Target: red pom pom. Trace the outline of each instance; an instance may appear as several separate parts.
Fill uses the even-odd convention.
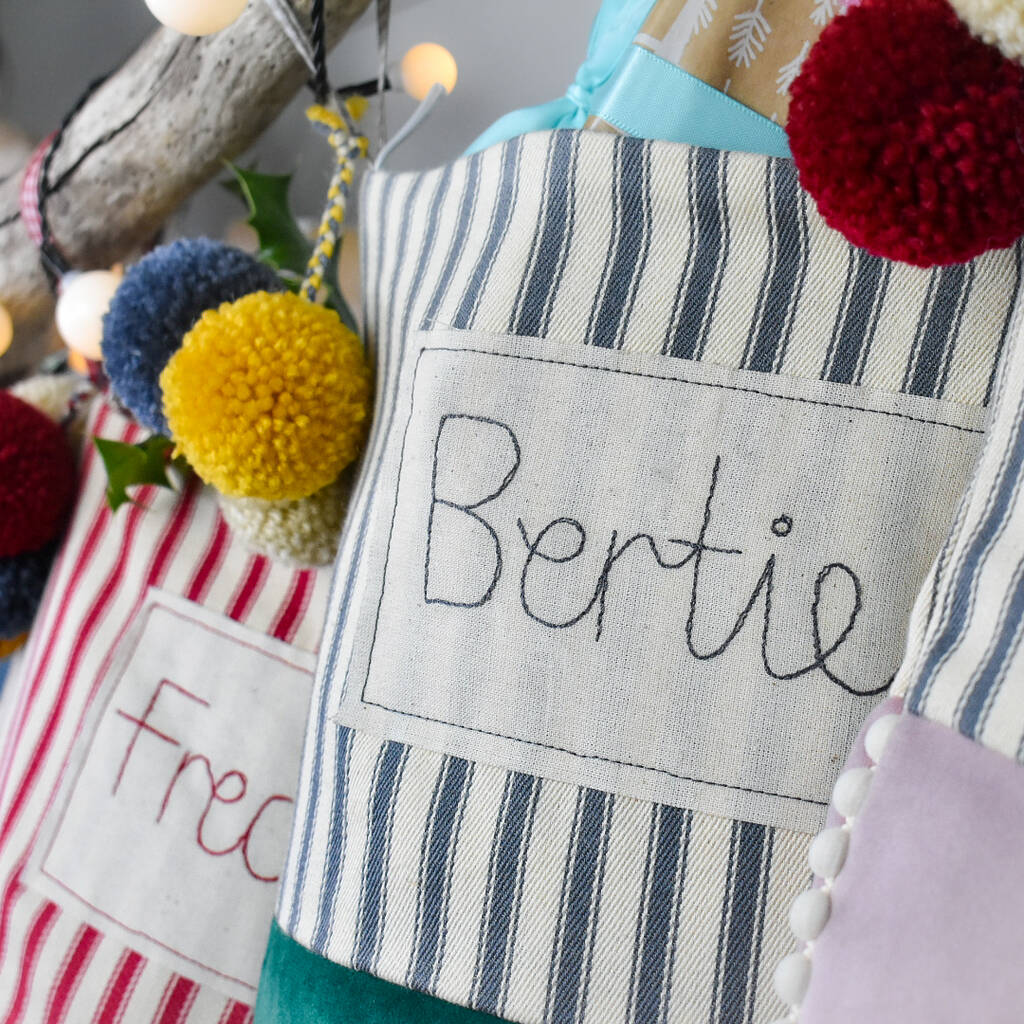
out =
[[[813,196],[825,221],[855,244],[875,254],[922,266],[968,261],[988,249],[1007,247],[1024,233],[1024,68],[972,37],[946,0],[865,0],[831,22],[811,50],[792,89],[787,131],[802,185]]]
[[[37,550],[55,537],[62,527],[74,494],[75,468],[72,452],[60,428],[37,409],[7,392],[0,391],[0,558]]]

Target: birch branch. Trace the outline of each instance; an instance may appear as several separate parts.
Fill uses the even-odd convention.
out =
[[[52,163],[50,181],[55,190],[46,204],[52,233],[73,266],[82,269],[106,267],[149,242],[181,201],[222,169],[222,160],[234,158],[252,144],[308,79],[309,71],[264,2],[250,0],[248,9],[231,27],[200,40],[164,28],[156,32],[95,92],[71,124]],[[48,316],[53,300],[34,246],[21,221],[19,210],[20,173],[0,181],[0,300],[9,308],[16,325],[16,341],[0,366],[3,372],[25,363],[32,330],[18,331],[18,326],[37,324]],[[325,0],[328,43],[333,46],[368,4],[369,0]],[[310,0],[297,0],[300,15],[305,19]]]

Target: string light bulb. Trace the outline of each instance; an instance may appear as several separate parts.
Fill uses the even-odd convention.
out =
[[[231,222],[224,231],[223,242],[248,254],[256,254],[259,249],[259,240],[257,232],[246,220],[238,219]]]
[[[164,25],[186,35],[197,36],[205,36],[222,30],[238,19],[247,6],[247,0],[145,0],[147,6],[153,15]]]
[[[82,354],[74,350],[68,350],[68,368],[81,376],[90,377],[90,369],[89,360]]]
[[[6,306],[0,303],[0,356],[7,352],[13,341],[13,323],[12,318]]]
[[[115,270],[97,270],[65,275],[62,279],[55,315],[57,329],[68,348],[91,360],[97,361],[101,360],[102,320],[121,281],[122,274]]]
[[[422,101],[427,95],[434,84],[441,84],[449,94],[456,85],[458,74],[457,64],[452,54],[443,46],[436,43],[424,42],[411,47],[400,60],[400,72],[403,89],[415,100]]]
[[[336,276],[338,288],[353,314],[357,316],[361,301],[361,283],[358,232],[354,227],[344,232],[339,242],[340,248],[337,259]]]

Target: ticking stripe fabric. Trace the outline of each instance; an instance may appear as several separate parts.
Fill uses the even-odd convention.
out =
[[[807,881],[804,834],[710,816],[503,770],[344,730],[339,737],[341,763],[331,812],[348,823],[327,857],[324,895],[306,925],[301,911],[293,927],[304,944],[339,962],[516,1021],[770,1020],[780,1009],[767,985],[761,984],[759,961],[775,962],[791,942],[781,908]]]
[[[947,725],[991,748],[1024,763],[1024,569],[1024,322],[1018,309],[1007,345],[987,437],[971,484],[965,496],[951,534],[935,566],[930,587],[922,591],[915,608],[907,656],[895,686],[907,695],[907,710]]]
[[[169,966],[158,956],[147,956],[47,898],[34,886],[33,873],[42,825],[114,644],[151,588],[156,586],[310,653],[318,648],[328,580],[324,571],[290,569],[251,554],[229,534],[212,492],[192,485],[179,497],[149,487],[139,492],[137,502],[112,515],[105,502],[106,476],[94,449],[86,447],[76,510],[53,573],[26,654],[10,684],[18,689],[0,765],[0,1019],[6,1024],[152,1022],[156,1024],[244,1024],[251,1019],[250,999],[235,999]],[[96,405],[89,432],[129,443],[140,438],[138,429],[104,403]],[[101,819],[81,842],[93,848],[106,823]],[[152,899],[158,894],[143,892],[138,899]],[[179,808],[185,796],[174,793]],[[224,922],[210,921],[215,932]]]
[[[926,271],[885,262],[852,248],[820,220],[787,161],[586,132],[531,134],[430,172],[370,175],[364,184],[362,218],[366,333],[378,370],[376,417],[343,537],[313,700],[294,831],[277,916],[283,930],[307,948],[338,963],[518,1022],[562,1024],[733,1024],[770,1021],[784,1012],[771,992],[770,969],[790,945],[785,918],[791,900],[808,882],[805,833],[629,797],[466,759],[340,726],[332,719],[342,697],[353,615],[361,602],[368,532],[379,515],[381,454],[403,424],[393,398],[411,333],[422,327],[455,327],[655,354],[676,367],[692,359],[734,368],[862,386],[976,406],[987,404],[1021,276],[1020,249],[989,254],[965,266]]]

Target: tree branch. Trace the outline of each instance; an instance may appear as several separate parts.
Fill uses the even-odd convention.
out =
[[[221,169],[223,160],[237,156],[254,142],[307,80],[308,69],[261,0],[251,0],[245,14],[228,29],[198,40],[165,28],[153,34],[88,101],[68,129],[51,168],[52,193],[47,206],[53,237],[75,268],[106,267],[152,240],[165,220],[184,199]],[[18,214],[19,173],[0,181],[0,297],[18,325],[38,322],[49,314],[52,298],[34,246]],[[335,43],[365,8],[370,0],[326,0],[328,43]],[[19,331],[3,370],[25,361]],[[297,0],[297,6],[305,16],[310,0]]]

